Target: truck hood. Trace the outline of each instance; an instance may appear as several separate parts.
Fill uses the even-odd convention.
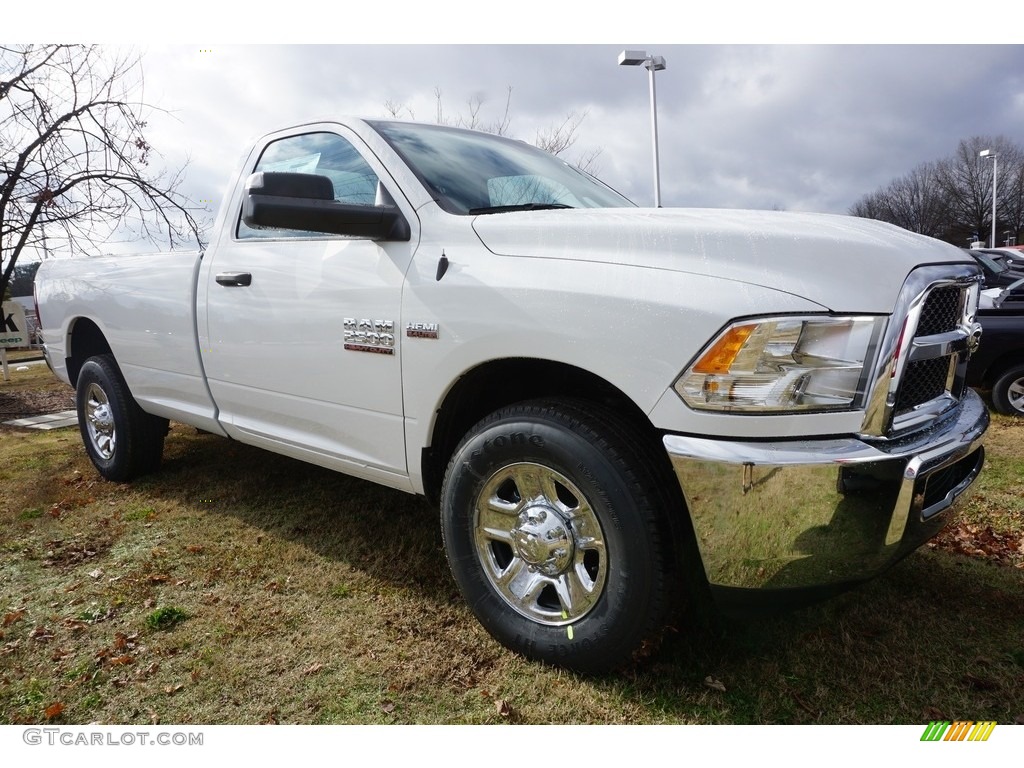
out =
[[[514,212],[477,216],[472,225],[486,248],[499,255],[615,263],[715,277],[757,285],[800,296],[836,312],[891,313],[905,278],[916,265],[951,262],[971,263],[964,253],[954,246],[880,222],[848,216],[766,211],[744,211],[709,209],[576,209]]]

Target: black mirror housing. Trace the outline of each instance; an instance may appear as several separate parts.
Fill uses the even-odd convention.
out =
[[[241,217],[247,226],[277,228],[324,233],[391,241],[408,241],[412,235],[408,223],[396,207],[356,205],[338,202],[334,198],[333,184],[329,178],[314,174],[271,172],[258,172],[248,178]]]

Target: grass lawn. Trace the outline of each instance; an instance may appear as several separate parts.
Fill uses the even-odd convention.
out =
[[[1024,719],[1024,422],[995,416],[987,444],[989,464],[959,519],[936,544],[917,552],[877,581],[830,601],[774,618],[728,622],[700,631],[678,626],[655,655],[632,670],[592,679],[524,661],[501,648],[478,626],[456,591],[441,546],[436,512],[422,500],[173,424],[161,472],[126,486],[105,482],[91,469],[75,429],[43,433],[0,427],[0,722],[9,723],[727,723],[925,723],[936,719],[1012,722]]]

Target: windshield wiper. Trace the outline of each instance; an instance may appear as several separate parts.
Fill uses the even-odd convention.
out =
[[[554,209],[570,209],[574,206],[558,203],[525,203],[527,204],[511,205],[493,206],[474,208],[468,211],[469,214],[485,214],[518,211],[547,210]]]

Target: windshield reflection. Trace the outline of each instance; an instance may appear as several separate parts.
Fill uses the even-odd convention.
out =
[[[456,214],[496,213],[519,209],[635,207],[633,203],[598,180],[557,157],[523,142],[480,132],[443,126],[386,121],[369,121],[431,192],[444,210]]]

